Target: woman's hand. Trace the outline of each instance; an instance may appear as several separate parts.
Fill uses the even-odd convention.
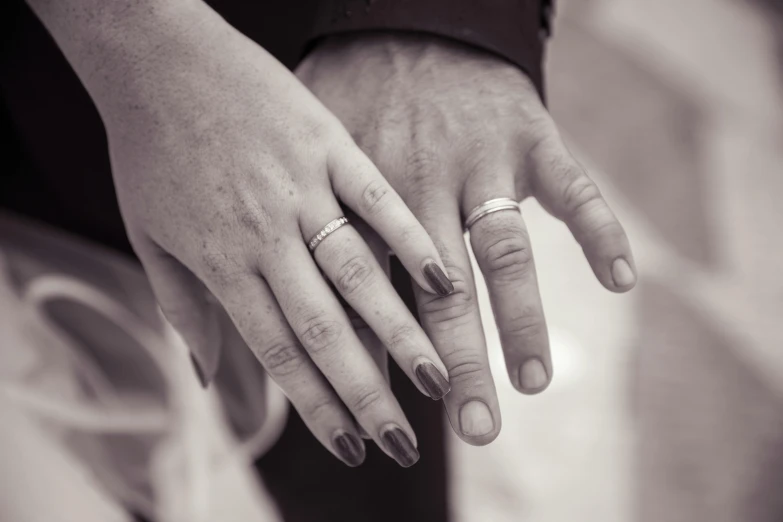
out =
[[[404,262],[412,277],[428,292],[444,295],[451,291],[436,248],[421,225],[334,116],[273,57],[225,23],[202,3],[171,1],[139,13],[141,2],[115,18],[110,38],[95,30],[89,46],[76,46],[70,57],[94,98],[106,126],[116,190],[129,237],[146,270],[165,315],[186,339],[206,380],[215,373],[220,340],[214,300],[224,307],[250,348],[288,396],[318,440],[349,465],[359,465],[365,453],[354,418],[387,453],[405,467],[417,460],[416,437],[373,359],[364,348],[326,278],[375,333],[422,392],[439,400],[448,390],[447,373],[434,348],[390,284],[366,243],[352,226],[343,226],[324,239],[311,255],[307,244],[324,226],[343,215],[342,203],[367,223]]]
[[[494,55],[433,36],[389,33],[342,36],[326,40],[312,51],[297,70],[297,75],[340,120],[409,206],[439,247],[456,292],[441,300],[419,291],[417,298],[422,323],[447,366],[453,388],[445,403],[454,430],[470,444],[486,444],[498,435],[501,421],[475,294],[474,279],[463,237],[464,220],[473,208],[495,198],[523,199],[533,195],[554,215],[566,223],[582,247],[598,279],[609,291],[624,292],[635,284],[634,262],[626,235],[597,188],[564,145],[535,88],[522,71]],[[470,241],[488,287],[510,379],[519,392],[536,393],[547,387],[552,375],[551,355],[528,234],[519,212],[508,210],[485,215],[471,227]]]

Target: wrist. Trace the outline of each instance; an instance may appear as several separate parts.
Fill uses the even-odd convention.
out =
[[[193,57],[199,47],[203,47],[219,33],[230,27],[203,2],[194,0],[151,0],[129,1],[81,0],[30,0],[30,5],[48,29],[100,110],[103,105],[133,91],[139,84],[175,63],[183,64]]]
[[[433,34],[389,31],[376,31],[332,36],[325,38],[310,52],[297,72],[306,78],[315,62],[326,66],[321,70],[330,70],[340,74],[344,67],[384,71],[383,76],[391,81],[394,77],[439,81],[454,75],[467,74],[479,71],[483,74],[495,74],[501,76],[518,77],[525,74],[515,65],[495,54],[459,41]],[[472,75],[462,79],[466,81],[479,80]]]

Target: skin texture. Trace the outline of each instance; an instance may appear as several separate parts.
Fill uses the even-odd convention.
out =
[[[635,285],[635,268],[627,236],[592,181],[566,148],[533,85],[521,70],[494,55],[433,36],[383,33],[331,37],[312,51],[296,71],[299,78],[341,121],[402,197],[436,243],[456,292],[443,299],[434,299],[422,292],[416,292],[421,321],[449,371],[452,390],[444,400],[453,429],[463,440],[475,445],[487,444],[499,434],[501,419],[476,300],[474,279],[463,237],[462,221],[473,208],[489,199],[535,197],[553,215],[566,223],[581,246],[597,278],[609,291],[624,292]],[[470,230],[470,243],[487,283],[509,375],[514,386],[523,393],[539,393],[549,384],[553,372],[545,319],[538,290],[530,241],[521,214],[505,210],[480,219]]]
[[[325,239],[311,255],[305,244],[326,224],[344,213],[341,204],[355,213],[369,238],[371,229],[396,252],[420,286],[434,293],[424,270],[443,265],[436,248],[420,224],[334,116],[273,57],[229,26],[203,3],[182,0],[96,4],[88,0],[32,3],[92,96],[106,127],[116,190],[129,237],[144,266],[164,314],[188,343],[199,372],[207,382],[214,376],[223,339],[232,337],[234,328],[287,395],[321,443],[349,465],[356,465],[365,452],[359,434],[359,425],[393,458],[399,458],[397,445],[391,448],[382,436],[391,429],[414,448],[417,440],[373,357],[362,345],[338,296],[359,315],[424,394],[428,394],[415,369],[425,360],[446,376],[445,367],[431,343],[393,289],[371,249],[353,226],[344,226]],[[218,321],[222,307],[232,323]]]

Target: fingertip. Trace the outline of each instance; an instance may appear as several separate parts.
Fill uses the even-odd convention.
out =
[[[480,446],[488,444],[494,440],[499,433],[499,416],[491,411],[489,406],[482,399],[470,399],[459,408],[458,419],[458,434],[462,440],[472,445]]]
[[[380,433],[380,439],[387,454],[393,458],[401,467],[407,468],[418,462],[420,455],[418,451],[415,436],[411,438],[408,433],[396,424],[390,423],[381,428]]]
[[[423,262],[421,271],[423,275],[428,287],[423,286],[424,290],[442,297],[446,297],[454,292],[454,285],[448,277],[444,269],[432,258],[428,258]]]
[[[582,247],[595,276],[604,288],[614,293],[626,293],[635,287],[638,277],[632,255],[628,249],[614,243],[610,246],[590,248]]]
[[[413,368],[413,372],[427,396],[434,400],[440,400],[450,392],[451,388],[450,382],[448,381],[447,374],[444,370],[440,369],[431,361],[425,357],[419,357],[414,361]]]
[[[635,271],[627,260],[622,257],[618,257],[613,262],[611,268],[612,287],[611,290],[618,292],[626,292],[632,289],[635,285],[637,281],[637,277]]]
[[[458,433],[459,438],[464,442],[472,446],[480,447],[488,445],[496,440],[499,435],[499,429],[487,435],[481,436],[471,437]]]
[[[365,445],[361,439],[355,435],[344,430],[337,430],[332,437],[333,448],[341,460],[349,467],[358,467],[365,461],[366,455]]]
[[[501,427],[501,421],[499,412],[493,413],[488,405],[482,399],[470,399],[457,409],[456,418],[449,416],[453,431],[462,441],[473,446],[485,446],[494,441],[499,435]]]
[[[531,357],[520,365],[516,376],[511,376],[512,382],[517,390],[526,395],[535,395],[540,393],[547,389],[551,381],[551,370],[547,371],[546,367],[539,357]]]

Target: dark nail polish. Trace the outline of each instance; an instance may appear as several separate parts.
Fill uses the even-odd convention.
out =
[[[398,427],[393,427],[383,432],[381,437],[386,447],[400,466],[407,468],[416,463],[419,459],[419,453],[403,430]]]
[[[450,383],[442,374],[432,362],[424,362],[415,367],[415,373],[420,382],[430,396],[434,400],[441,400],[450,390]]]
[[[350,467],[356,467],[363,463],[365,456],[365,451],[363,443],[359,439],[353,435],[343,431],[338,431],[333,440],[333,444],[335,449],[342,460]]]
[[[209,383],[200,365],[194,356],[190,353],[190,357],[193,368],[200,383],[203,388],[206,389]]]
[[[441,268],[433,261],[426,263],[423,269],[423,274],[428,282],[439,296],[444,297],[450,295],[454,290],[453,285]]]

